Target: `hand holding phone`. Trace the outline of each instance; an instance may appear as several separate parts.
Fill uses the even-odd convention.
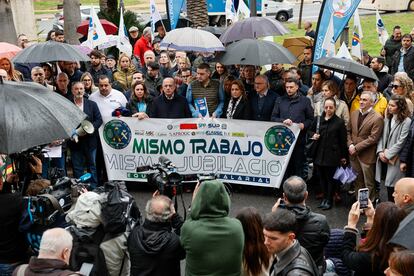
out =
[[[368,208],[369,190],[368,188],[363,188],[358,190],[358,200],[360,204],[360,209],[364,209]]]

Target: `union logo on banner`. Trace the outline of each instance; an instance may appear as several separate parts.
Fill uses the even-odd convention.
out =
[[[333,14],[335,17],[342,18],[346,16],[351,10],[352,2],[352,0],[333,0],[332,4],[333,10]]]

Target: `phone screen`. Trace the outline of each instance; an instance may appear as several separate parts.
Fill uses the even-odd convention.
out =
[[[368,207],[369,190],[367,189],[361,189],[358,191],[359,197],[358,195],[358,200],[360,204],[360,209],[364,209]]]

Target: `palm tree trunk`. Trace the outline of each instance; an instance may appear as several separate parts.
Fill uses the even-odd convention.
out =
[[[201,27],[208,26],[209,24],[209,20],[208,16],[206,0],[187,0],[187,10],[188,18],[192,21],[193,27]]]
[[[17,40],[16,30],[15,28],[10,0],[0,0],[0,28],[1,40],[4,42],[8,42],[12,44],[16,44]]]
[[[78,39],[79,35],[76,31],[77,27],[79,26],[81,22],[80,11],[80,1],[78,0],[64,0],[64,10],[63,8],[65,21],[64,27],[65,39],[68,43],[76,45],[80,44]]]

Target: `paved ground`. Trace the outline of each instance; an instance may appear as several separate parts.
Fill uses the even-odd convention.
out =
[[[233,185],[233,192],[231,198],[232,203],[231,208],[231,216],[235,216],[240,209],[247,206],[252,206],[258,209],[263,215],[271,211],[271,209],[277,198],[277,191],[270,188],[252,187],[237,185]],[[349,207],[351,203],[351,199],[344,194],[342,195],[343,199],[342,203],[338,204],[328,211],[320,211],[317,207],[321,201],[315,199],[315,194],[311,190],[307,204],[312,210],[326,215],[331,228],[341,228],[346,225]],[[130,191],[134,196],[142,213],[144,213],[146,201],[152,197],[152,187],[150,187],[146,184],[138,184],[130,184],[128,187]],[[188,208],[191,202],[192,193],[184,193],[183,197],[186,207]],[[179,202],[179,213],[183,214],[181,202]]]

